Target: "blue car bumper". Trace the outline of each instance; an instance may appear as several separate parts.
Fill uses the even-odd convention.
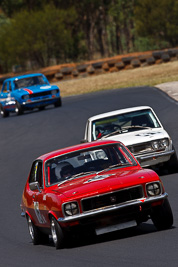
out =
[[[2,107],[3,105],[4,110],[11,112],[13,112],[14,111],[16,106],[16,102],[13,100],[14,101],[11,100],[9,101],[7,101],[1,102]]]
[[[30,109],[37,108],[42,106],[46,106],[49,105],[54,104],[62,99],[60,98],[62,97],[49,97],[51,98],[39,99],[37,100],[29,99],[26,101],[22,101],[24,102],[20,103],[24,109]]]
[[[24,110],[32,109],[40,107],[49,105],[54,104],[62,100],[60,96],[55,96],[57,97],[50,97],[42,99],[35,100],[31,99],[29,99],[26,101],[21,102],[20,104]],[[1,104],[6,111],[11,112],[15,112],[16,105],[16,101],[15,100],[11,100],[9,101],[5,101],[1,102]]]

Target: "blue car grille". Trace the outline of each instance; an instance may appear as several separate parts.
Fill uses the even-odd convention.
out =
[[[28,96],[31,98],[46,96],[51,95],[51,91],[43,91],[45,92],[33,93]]]
[[[143,189],[141,185],[134,187],[121,190],[115,192],[107,193],[109,194],[100,195],[85,199],[82,200],[82,206],[83,212],[88,212],[88,211],[97,209],[110,206],[120,204],[129,201],[135,200],[143,197]]]

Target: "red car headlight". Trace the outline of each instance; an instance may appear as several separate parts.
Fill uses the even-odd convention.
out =
[[[151,197],[159,195],[162,193],[161,186],[159,182],[152,182],[154,183],[150,183],[146,185],[146,187],[147,195]]]
[[[63,208],[65,216],[70,216],[75,215],[79,213],[78,203],[76,202],[72,202],[64,204]]]

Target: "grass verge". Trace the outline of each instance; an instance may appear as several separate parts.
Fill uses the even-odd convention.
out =
[[[56,82],[55,84],[57,84],[61,90],[61,97],[93,92],[98,91],[111,89],[118,88],[122,88],[138,86],[146,86],[144,85],[154,86],[158,84],[174,81],[178,81],[178,61],[174,61],[172,62],[164,63],[150,66],[137,68],[128,70],[124,70],[116,72],[99,75],[78,79],[72,79],[72,80]]]

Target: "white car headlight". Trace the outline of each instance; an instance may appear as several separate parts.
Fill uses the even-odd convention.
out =
[[[167,138],[166,138],[164,139],[163,139],[155,141],[152,142],[152,148],[155,150],[157,150],[165,148],[169,146],[169,142]]]
[[[162,147],[168,147],[169,146],[169,142],[168,139],[164,139],[160,140],[160,143]]]
[[[153,143],[152,141],[152,147],[155,151],[156,150],[159,148],[159,144],[158,141],[154,141]]]
[[[146,187],[147,195],[152,197],[155,196],[160,195],[161,193],[161,186],[159,182],[152,182],[154,183],[150,183],[146,185]]]
[[[70,216],[75,215],[79,213],[78,203],[76,202],[69,202],[71,203],[64,204],[64,209],[63,207],[64,211],[64,212],[66,216]]]

